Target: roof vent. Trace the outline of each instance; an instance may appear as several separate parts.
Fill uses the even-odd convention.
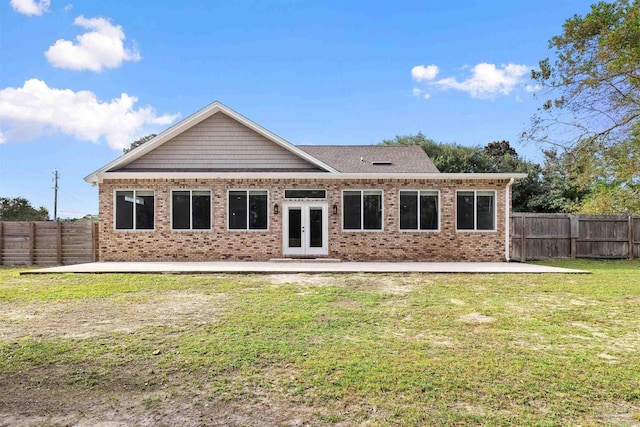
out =
[[[371,164],[374,165],[392,165],[392,162],[390,161],[372,161]]]

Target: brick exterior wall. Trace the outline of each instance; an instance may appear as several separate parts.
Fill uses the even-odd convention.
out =
[[[505,259],[505,190],[508,180],[447,180],[375,179],[342,180],[330,179],[262,179],[118,180],[110,179],[100,184],[99,193],[100,227],[100,261],[192,261],[245,260],[260,261],[283,257],[283,236],[282,229],[284,190],[296,188],[323,189],[327,191],[329,257],[350,261],[501,261]],[[212,229],[204,231],[172,231],[170,221],[171,189],[210,189],[212,193]],[[227,231],[227,191],[235,189],[268,189],[268,215],[269,229],[265,231]],[[440,190],[440,230],[435,232],[399,231],[399,193],[401,189]],[[383,189],[383,231],[342,231],[342,192],[346,189]],[[114,191],[151,188],[155,193],[155,231],[126,231],[114,229]],[[496,232],[456,231],[456,192],[458,190],[496,190],[497,208]],[[334,215],[331,208],[335,204],[338,208],[338,214]],[[277,202],[280,212],[276,215],[273,208]]]

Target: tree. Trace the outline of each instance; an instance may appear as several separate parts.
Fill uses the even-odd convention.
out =
[[[440,143],[424,136],[420,131],[417,135],[397,136],[391,140],[383,140],[380,145],[399,145],[403,146],[412,145],[420,145],[434,163],[437,168],[442,172],[449,173],[463,173],[486,172],[490,169],[490,159],[484,155],[483,150],[478,146],[465,146],[454,143]]]
[[[506,157],[515,158],[518,156],[516,150],[511,147],[509,142],[505,140],[501,141],[496,141],[488,143],[484,148],[484,153],[494,158]]]
[[[44,206],[37,209],[34,208],[27,199],[21,197],[11,198],[0,197],[0,221],[47,221],[49,217],[48,211]]]
[[[540,69],[532,71],[532,76],[545,95],[542,104],[532,121],[532,127],[523,134],[524,138],[553,146],[563,151],[565,159],[581,172],[576,178],[594,191],[589,200],[599,195],[611,200],[614,194],[625,194],[630,197],[638,197],[640,181],[640,170],[637,166],[640,155],[640,0],[617,0],[610,3],[602,2],[592,5],[589,13],[584,16],[575,15],[564,22],[562,34],[550,39],[549,47],[557,52],[553,64],[548,58],[540,62]],[[628,207],[640,205],[636,199]],[[618,209],[611,205],[613,212]]]
[[[99,221],[99,216],[95,214],[87,214],[80,218],[68,218],[61,220],[64,222],[95,222]]]
[[[132,150],[142,145],[152,139],[157,135],[153,133],[142,137],[137,140],[133,141],[128,148],[123,148],[123,153],[127,153]]]
[[[578,210],[583,200],[588,193],[588,189],[575,177],[581,173],[564,154],[558,154],[558,150],[549,150],[543,152],[545,159],[543,166],[540,168],[539,187],[535,194],[530,194],[527,201],[527,207],[526,211],[543,213],[574,212]]]

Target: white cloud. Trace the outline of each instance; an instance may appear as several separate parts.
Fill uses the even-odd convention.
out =
[[[444,78],[434,83],[443,89],[454,89],[466,92],[475,98],[491,98],[499,94],[506,95],[510,94],[518,84],[522,83],[531,67],[524,65],[514,64],[510,63],[497,68],[495,64],[481,63],[476,65],[471,69],[472,75],[467,80],[459,81],[453,77]]]
[[[81,15],[74,20],[74,24],[86,29],[91,30],[76,37],[75,42],[62,39],[57,40],[44,54],[53,67],[77,70],[90,70],[98,73],[104,68],[115,68],[120,66],[123,61],[137,61],[141,59],[140,53],[134,45],[131,49],[125,47],[123,42],[126,38],[121,26],[112,25],[107,18],[86,18]]]
[[[123,93],[119,97],[106,102],[99,101],[94,93],[87,91],[75,92],[69,89],[57,89],[48,87],[45,82],[37,79],[32,79],[25,82],[23,87],[0,89],[0,123],[3,127],[1,135],[5,142],[11,142],[34,138],[44,133],[61,133],[74,136],[77,140],[97,142],[103,137],[112,149],[121,149],[126,147],[150,125],[167,125],[179,118],[179,114],[167,114],[159,116],[151,106],[135,108],[136,97]]]
[[[35,0],[11,0],[10,3],[14,10],[22,14],[29,16],[39,16],[48,11],[50,4],[50,0],[41,0],[36,3]]]
[[[63,9],[65,12],[69,12],[70,11],[73,9],[73,4],[69,3],[65,5]]]
[[[425,67],[424,65],[419,65],[413,67],[411,71],[412,78],[417,81],[427,81],[435,79],[435,78],[439,72],[439,67],[435,65],[429,65]]]
[[[431,95],[428,93],[419,88],[413,88],[412,91],[412,95],[417,98],[420,97],[421,97],[426,100],[427,100],[431,98]]]
[[[6,138],[3,132],[1,130],[0,133],[0,144],[4,143],[6,142]]]
[[[534,85],[527,85],[525,86],[525,90],[530,93],[533,93],[538,91],[542,89],[542,85],[541,84],[538,84]]]

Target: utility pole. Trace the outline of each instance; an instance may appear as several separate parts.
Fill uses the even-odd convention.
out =
[[[54,179],[53,177],[54,185],[54,216],[53,220],[58,222],[57,209],[58,189],[58,184],[59,174],[57,170],[54,170]]]

